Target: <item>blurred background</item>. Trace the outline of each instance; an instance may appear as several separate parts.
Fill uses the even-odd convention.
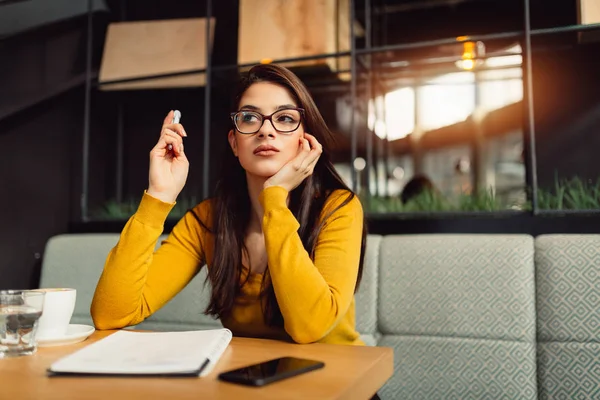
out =
[[[147,184],[148,154],[157,140],[164,115],[171,109],[181,109],[187,133],[186,152],[191,164],[189,179],[167,224],[166,231],[189,208],[212,194],[222,151],[226,151],[233,91],[239,74],[253,64],[274,62],[290,68],[305,82],[336,138],[331,151],[337,170],[362,199],[372,233],[459,232],[600,232],[600,163],[597,155],[600,142],[600,60],[600,3],[596,0],[243,0],[176,2],[160,0],[0,0],[0,143],[3,153],[0,175],[0,287],[35,287],[39,278],[39,265],[47,238],[64,232],[118,232],[135,209]]]

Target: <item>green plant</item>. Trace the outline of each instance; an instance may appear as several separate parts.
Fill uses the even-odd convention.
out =
[[[139,205],[140,199],[131,198],[121,202],[113,200],[109,200],[101,207],[93,213],[93,217],[103,220],[119,220],[128,219],[136,212]],[[171,211],[168,217],[179,219],[190,209],[199,203],[199,202],[196,196],[179,198]]]
[[[458,198],[458,211],[497,211],[509,208],[510,204],[503,204],[497,197],[492,189],[490,189],[481,191],[472,195],[462,193]]]
[[[366,211],[374,213],[431,212],[437,212],[450,211],[454,212],[477,211],[495,211],[511,209],[516,210],[531,210],[532,207],[530,201],[523,201],[510,203],[499,198],[492,189],[488,189],[474,194],[462,193],[452,196],[443,197],[430,192],[425,192],[403,205],[398,197],[390,197],[360,196]],[[538,189],[538,205],[540,209],[551,210],[585,210],[600,209],[600,178],[595,182],[577,177],[559,180],[557,176],[552,190],[542,188]]]
[[[594,182],[591,180],[586,181],[578,177],[559,180],[556,175],[553,191],[542,188],[538,189],[538,205],[540,209],[555,210],[581,210],[600,209],[600,178]]]
[[[131,199],[130,200],[119,202],[112,200],[107,201],[102,207],[96,210],[92,214],[94,218],[101,219],[128,219],[137,209],[139,202]]]
[[[360,196],[366,211],[376,213],[422,212],[475,211],[496,211],[511,208],[514,204],[503,204],[497,197],[491,188],[474,194],[463,193],[453,196],[444,196],[432,191],[424,191],[403,205],[399,197]]]

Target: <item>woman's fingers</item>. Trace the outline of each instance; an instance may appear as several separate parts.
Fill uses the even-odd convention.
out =
[[[178,124],[173,124],[174,112],[172,109],[167,115],[163,121],[163,124],[161,132],[161,137],[165,129],[167,129],[178,134],[179,136],[183,137],[187,137],[187,134],[182,124],[176,123]],[[170,143],[168,147],[169,152],[174,148]]]
[[[164,126],[162,130],[167,129],[172,132],[176,133],[179,137],[187,137],[187,132],[186,134],[185,130],[181,124],[171,124]],[[171,150],[171,147],[169,147],[169,150]]]
[[[311,174],[320,156],[320,153],[314,152],[311,151],[305,159],[303,160],[302,165],[300,169],[304,174]]]
[[[322,153],[322,148],[321,144],[317,141],[315,137],[305,132],[305,146],[310,142],[309,149],[310,149],[303,160],[301,169],[307,174],[311,174]]]
[[[172,123],[174,116],[174,112],[172,109],[167,115],[163,121],[163,126],[167,125]]]
[[[182,124],[167,124],[162,126],[163,130],[168,129],[172,131],[177,133],[179,136],[183,137],[187,137],[187,134]]]
[[[305,137],[310,143],[311,151],[315,151],[321,153],[323,148],[322,146],[317,140],[314,136],[308,133],[305,133]]]
[[[316,157],[309,163],[306,170],[306,174],[308,175],[312,175],[312,174],[317,163],[318,163],[319,157]]]
[[[177,132],[167,128],[163,130],[163,135],[166,135],[171,137],[175,139],[177,142],[182,143],[182,139],[181,135]]]
[[[167,128],[163,130],[163,134],[169,136],[173,138],[177,141],[178,144],[176,148],[181,150],[178,151],[182,151],[183,145],[182,139],[179,133]],[[173,150],[173,147],[170,143],[168,146],[168,150]]]
[[[182,124],[178,123],[176,124],[172,123],[173,121],[174,112],[170,111],[164,119],[162,129],[169,129],[173,131],[178,133],[179,135],[183,137],[187,137],[187,134]],[[161,133],[162,135],[162,130]]]
[[[311,148],[310,146],[310,142],[305,138],[301,138],[301,142],[303,151],[306,152],[310,152]]]
[[[305,138],[300,138],[299,141],[298,153],[294,159],[290,161],[291,166],[298,172],[302,171],[302,170],[305,165],[305,161],[307,157],[310,153],[310,147],[308,143]]]
[[[158,154],[164,155],[164,149],[172,150],[176,156],[180,156],[183,152],[183,145],[181,136],[177,133],[169,129],[163,129],[163,132],[157,144],[152,151],[153,153]]]

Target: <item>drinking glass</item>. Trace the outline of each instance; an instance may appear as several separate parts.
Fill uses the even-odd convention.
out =
[[[45,293],[26,290],[2,290],[0,293],[0,358],[35,354],[37,347],[36,338],[36,333],[39,319],[43,311],[44,299]]]

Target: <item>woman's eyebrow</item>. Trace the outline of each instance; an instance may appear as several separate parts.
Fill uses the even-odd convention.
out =
[[[295,105],[291,104],[284,104],[286,105],[281,105],[276,108],[276,111],[284,109],[297,108]]]
[[[261,108],[250,104],[248,104],[241,107],[240,106],[240,110],[249,110],[254,111],[261,112]],[[275,112],[285,109],[296,108],[296,106],[292,104],[285,104],[278,106],[275,110]]]
[[[260,111],[262,110],[258,107],[253,105],[245,105],[239,108],[242,110],[242,109],[256,111]]]

